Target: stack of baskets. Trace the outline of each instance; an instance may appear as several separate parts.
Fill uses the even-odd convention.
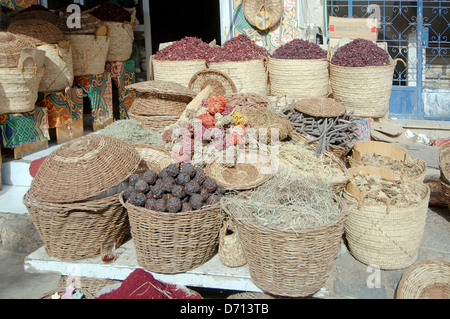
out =
[[[186,87],[174,82],[160,81],[146,81],[133,84],[126,87],[126,89],[135,90],[140,93],[134,101],[128,112],[130,118],[135,119],[140,122],[149,129],[159,132],[163,131],[165,127],[175,123],[184,111],[187,105],[197,94]]]
[[[8,32],[2,31],[0,34],[0,84],[0,114],[29,112],[35,109],[35,103],[37,99],[39,86],[44,73],[44,53],[36,48],[34,44],[21,36]]]
[[[115,242],[117,246],[121,244],[129,229],[129,223],[127,213],[119,201],[118,193],[123,190],[129,177],[136,171],[141,161],[139,154],[132,146],[116,138],[97,134],[92,134],[69,141],[54,151],[43,161],[32,182],[29,190],[24,196],[23,201],[29,212],[32,221],[45,246],[48,255],[63,260],[75,260],[98,256],[100,252],[100,245],[106,241]]]
[[[448,208],[450,209],[450,144],[446,144],[442,146],[441,147],[439,153],[439,161],[440,177],[440,181],[443,193],[447,203]]]
[[[31,18],[29,19],[14,19],[8,27],[8,31],[16,34],[20,34],[36,45],[39,50],[45,51],[45,59],[44,64],[45,72],[39,86],[39,92],[50,92],[61,91],[72,86],[74,77],[73,71],[72,50],[69,42],[65,40],[65,37],[56,24],[42,19]],[[25,15],[25,13],[19,16]],[[34,11],[29,12],[33,13]]]

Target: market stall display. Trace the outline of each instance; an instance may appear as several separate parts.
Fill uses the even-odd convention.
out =
[[[444,196],[447,202],[447,206],[448,206],[450,210],[450,144],[446,144],[440,147],[439,156],[440,181]]]
[[[398,174],[391,170],[383,167],[365,166],[349,168],[350,180],[344,192],[343,197],[348,207],[348,216],[345,223],[345,233],[350,253],[358,260],[368,265],[373,264],[377,265],[382,269],[399,269],[410,266],[416,261],[420,244],[423,236],[430,194],[430,188],[421,182],[401,178]]]

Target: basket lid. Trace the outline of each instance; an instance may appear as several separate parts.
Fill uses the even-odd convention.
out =
[[[236,86],[230,77],[226,74],[218,70],[205,69],[197,72],[193,75],[187,87],[198,93],[199,92],[209,85],[212,87],[213,91],[212,95],[219,96],[223,96],[227,94],[231,94],[237,92]]]
[[[64,36],[57,26],[50,22],[45,20],[39,19],[29,19],[25,20],[20,20],[12,21],[8,27],[7,31],[17,34],[19,34],[27,38],[27,40],[31,42],[37,46],[45,44],[52,44],[57,43],[64,40]]]
[[[264,5],[265,10],[269,13],[271,18],[270,23],[266,28],[267,29],[278,23],[282,15],[284,10],[282,0],[243,0],[243,9],[245,18],[253,27],[258,25],[257,19],[257,15],[261,10]]]
[[[26,9],[25,11],[21,11],[16,14],[11,20],[12,21],[20,20],[39,19],[45,20],[52,23],[56,25],[57,23],[60,19],[58,15],[48,10],[32,10],[28,11]]]
[[[184,101],[189,102],[197,95],[194,91],[180,84],[174,82],[166,81],[159,81],[151,80],[147,81],[139,82],[126,86],[125,89],[130,90],[135,90],[139,92],[144,92],[149,93],[156,96],[161,99],[165,98],[172,99],[176,99],[180,101]]]
[[[74,34],[95,34],[96,30],[104,23],[101,20],[87,12],[83,11],[80,15],[80,28],[67,28],[67,19],[69,16],[68,12],[63,14],[56,25],[65,33]]]
[[[17,67],[19,63],[20,57],[23,49],[28,48],[33,48],[36,46],[30,42],[22,37],[14,34],[10,32],[2,31],[0,33],[0,67],[5,68],[10,68]]]
[[[340,116],[344,114],[346,109],[343,104],[338,102],[331,98],[321,97],[323,98],[315,98],[298,100],[294,102],[294,108],[298,111],[308,115],[319,117],[335,117]]]
[[[62,145],[50,154],[42,163],[31,184],[30,189],[34,196],[42,202],[66,203],[85,200],[101,194],[127,180],[137,169],[141,161],[139,153],[129,144],[117,138],[96,134],[90,134],[70,141]]]

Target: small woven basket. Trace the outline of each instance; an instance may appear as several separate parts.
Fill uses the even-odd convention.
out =
[[[188,85],[189,88],[198,93],[203,90],[206,86],[210,85],[213,90],[212,95],[217,96],[223,96],[227,94],[236,93],[236,87],[230,77],[224,73],[217,70],[206,69],[197,72],[193,76],[190,81]]]
[[[136,206],[124,201],[121,193],[120,198],[121,204],[127,209],[131,228],[131,233],[136,251],[137,261],[140,266],[149,271],[168,274],[182,273],[197,267],[209,260],[217,251],[220,229],[222,222],[222,217],[219,204],[205,206],[199,210],[175,213],[160,212]]]
[[[187,103],[169,99],[161,99],[154,96],[150,93],[145,92],[140,94],[135,99],[129,110],[135,115],[142,116],[180,116],[186,108]]]
[[[225,266],[232,267],[239,267],[244,265],[247,263],[242,245],[239,240],[239,236],[236,232],[236,228],[230,219],[225,219],[219,233],[219,244],[218,255],[220,260]]]
[[[260,10],[262,5],[264,5],[266,9],[269,13],[271,17],[271,23],[269,28],[273,26],[279,22],[282,16],[284,8],[283,7],[283,1],[279,0],[243,0],[243,10],[245,18],[252,26],[257,26],[256,19],[256,15]]]
[[[426,173],[427,166],[425,161],[419,158],[415,158],[408,154],[406,150],[399,146],[390,143],[375,141],[359,141],[354,146],[352,150],[352,155],[348,159],[349,167],[366,166],[377,166],[370,162],[362,160],[363,156],[368,155],[378,155],[395,161],[400,164],[402,163],[400,170],[394,170],[398,173],[406,178],[421,182],[424,180]],[[379,165],[385,166],[384,164]]]
[[[133,146],[138,152],[142,160],[140,165],[135,174],[142,174],[148,170],[152,170],[158,173],[165,167],[166,167],[174,162],[169,151],[162,147],[146,144],[133,144]]]
[[[129,229],[129,223],[126,210],[121,205],[118,198],[118,194],[95,200],[77,202],[75,203],[51,203],[39,201],[30,190],[24,195],[23,202],[30,215],[32,221],[45,246],[45,250],[49,256],[57,258],[61,260],[77,260],[99,256],[101,252],[101,243],[106,242],[115,242],[116,246],[120,246]]]
[[[302,297],[309,296],[317,292],[326,282],[332,270],[340,248],[342,235],[344,231],[344,222],[346,215],[345,203],[339,199],[342,214],[330,223],[318,227],[290,230],[275,226],[257,224],[245,219],[240,218],[239,213],[232,208],[222,204],[222,208],[232,219],[237,228],[240,241],[243,247],[249,268],[252,281],[265,292],[273,295],[291,297]]]
[[[422,260],[417,262],[407,269],[399,283],[397,290],[396,297],[398,299],[450,299],[450,263],[442,260]]]
[[[124,87],[128,90],[135,90],[142,93],[148,93],[152,96],[156,98],[164,100],[164,99],[178,101],[188,103],[198,94],[190,89],[184,86],[177,83],[168,81],[163,81],[151,80],[149,81],[137,82]]]
[[[130,108],[129,113],[128,111],[129,118],[134,119],[138,121],[151,130],[155,131],[156,132],[162,133],[166,127],[176,123],[179,118],[179,116],[143,116],[134,114]]]
[[[343,197],[348,207],[348,216],[345,223],[345,231],[350,253],[358,260],[367,265],[374,264],[385,270],[406,268],[416,261],[420,244],[423,236],[430,195],[430,188],[423,183],[411,180],[403,180],[403,183],[407,183],[419,192],[420,200],[416,203],[398,205],[390,204],[389,201],[374,202],[367,200],[366,195],[358,189],[351,179],[343,193]],[[367,174],[379,176],[388,180],[394,180],[398,175],[393,171],[382,167],[363,166],[348,169],[351,176],[361,171]]]
[[[271,94],[278,96],[285,96],[298,99],[325,97],[329,92],[329,84],[328,59],[299,60],[289,59],[281,59],[269,58],[268,63],[268,67],[270,87]]]

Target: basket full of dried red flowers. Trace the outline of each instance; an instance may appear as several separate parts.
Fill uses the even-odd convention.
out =
[[[120,202],[127,209],[131,228],[131,233],[136,251],[138,264],[146,270],[161,273],[181,273],[199,266],[207,261],[215,254],[219,241],[219,233],[222,221],[219,202],[225,191],[199,167],[188,164],[179,165],[175,164],[170,164],[158,173],[150,169],[140,175],[136,173],[129,178],[129,187],[120,194]]]
[[[268,62],[268,68],[271,93],[275,95],[287,96],[301,99],[323,97],[327,95],[329,90],[329,82],[327,52],[321,48],[318,44],[309,42],[301,39],[295,39],[276,49],[273,53]]]

